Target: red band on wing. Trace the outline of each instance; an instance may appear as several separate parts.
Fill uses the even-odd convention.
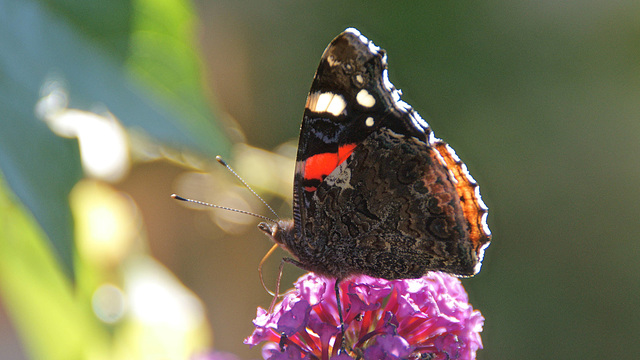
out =
[[[310,157],[305,161],[304,168],[304,179],[310,180],[311,179],[316,179],[321,181],[346,159],[350,156],[357,144],[347,144],[347,145],[340,146],[337,153],[322,153]],[[315,191],[315,188],[311,189],[307,187],[307,191]]]

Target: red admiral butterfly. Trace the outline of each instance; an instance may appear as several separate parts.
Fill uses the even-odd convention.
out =
[[[400,99],[401,92],[388,80],[386,52],[361,35],[357,29],[349,28],[335,38],[324,51],[307,99],[299,141],[294,182],[293,220],[279,221],[274,224],[261,223],[259,227],[276,243],[291,253],[295,258],[284,260],[309,271],[335,278],[339,280],[358,274],[387,279],[419,278],[429,271],[441,271],[461,276],[474,276],[480,269],[484,251],[489,244],[491,235],[486,222],[488,210],[481,199],[478,185],[449,145],[435,137],[427,122],[408,104]]]

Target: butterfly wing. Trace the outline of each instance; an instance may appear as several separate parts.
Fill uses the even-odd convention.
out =
[[[309,269],[337,277],[358,273],[387,278],[421,277],[427,270],[439,270],[461,275],[473,275],[478,271],[484,248],[489,244],[490,234],[485,222],[487,210],[480,198],[477,186],[451,148],[445,143],[435,138],[428,124],[406,103],[400,99],[400,93],[388,80],[386,53],[354,29],[348,29],[331,42],[323,54],[306,103],[299,143],[294,182],[294,227],[296,242],[288,247]]]
[[[324,52],[314,78],[306,103],[299,141],[294,182],[294,220],[303,220],[305,209],[311,200],[311,196],[323,179],[350,155],[357,145],[362,143],[376,128],[380,126],[380,122],[395,102],[389,91],[383,90],[386,77],[386,53],[368,41],[356,29],[348,29],[333,40]],[[419,130],[407,126],[403,131],[425,139],[430,131],[426,121]]]

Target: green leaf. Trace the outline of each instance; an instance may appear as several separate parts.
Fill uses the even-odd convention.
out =
[[[109,55],[120,63],[124,63],[128,55],[131,27],[131,18],[133,14],[133,0],[88,1],[84,0],[39,0],[41,4],[45,5],[46,12],[58,17],[69,24],[75,32],[83,34],[91,42],[99,46],[109,53]]]
[[[57,253],[67,272],[72,274],[73,238],[73,225],[67,197],[72,187],[82,176],[77,142],[59,137],[52,133],[44,122],[37,119],[34,114],[34,107],[38,99],[40,83],[35,72],[41,64],[29,53],[29,49],[22,46],[20,38],[9,39],[10,33],[7,28],[8,23],[5,18],[12,14],[7,7],[0,4],[0,111],[2,118],[0,122],[0,167],[4,176],[14,192],[31,211],[38,222],[46,231]]]
[[[104,347],[108,340],[107,334],[97,323],[91,312],[91,308],[78,302],[73,296],[74,292],[70,283],[61,270],[60,263],[54,258],[46,240],[35,221],[26,214],[23,208],[7,197],[5,184],[0,177],[0,263],[0,294],[15,327],[20,334],[32,359],[80,359],[88,357],[86,352],[91,349],[95,350]]]
[[[0,0],[0,140],[0,168],[11,188],[42,226],[68,273],[72,273],[73,227],[67,199],[70,190],[82,175],[76,141],[57,137],[34,114],[34,108],[40,96],[41,88],[48,80],[57,79],[68,93],[70,108],[85,110],[106,106],[127,128],[142,129],[153,138],[177,148],[189,148],[206,155],[225,154],[229,144],[213,122],[213,117],[207,108],[200,85],[197,56],[193,51],[158,68],[153,59],[168,59],[158,49],[183,44],[174,51],[180,52],[189,47],[185,38],[192,35],[183,28],[191,23],[189,11],[177,12],[175,7],[158,7],[166,20],[174,13],[184,27],[176,27],[176,36],[171,36],[171,27],[155,31],[165,35],[148,40],[137,34],[134,49],[151,49],[143,56],[136,50],[128,70],[123,63],[123,43],[129,44],[122,33],[133,26],[129,24],[108,25],[109,11],[100,11],[100,2],[48,2]],[[132,20],[136,15],[132,7],[121,1],[116,6],[122,19]],[[153,29],[158,24],[143,20],[135,22],[138,29]],[[163,72],[185,80],[184,84],[162,78]],[[141,72],[144,67],[151,70],[132,81],[131,74]],[[152,8],[155,2],[147,2],[137,9]],[[167,4],[182,4],[177,1],[161,2]],[[149,85],[157,86],[156,90],[148,90]]]
[[[202,69],[203,65],[199,55],[194,31],[196,18],[189,1],[175,0],[158,1],[154,0],[135,0],[130,43],[130,51],[127,62],[129,69],[151,89],[157,97],[169,102],[171,106],[179,110],[183,124],[190,129],[192,134],[201,138],[205,134],[204,141],[227,147],[228,143],[219,130],[212,126],[210,111],[211,105],[205,96]],[[218,146],[214,151],[225,152],[223,146]]]

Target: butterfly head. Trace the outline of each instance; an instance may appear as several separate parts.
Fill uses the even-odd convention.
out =
[[[295,229],[293,221],[289,220],[279,220],[279,221],[272,223],[263,222],[259,223],[258,228],[263,232],[277,244],[285,250],[293,254],[289,246],[291,242],[290,240],[293,236]]]

